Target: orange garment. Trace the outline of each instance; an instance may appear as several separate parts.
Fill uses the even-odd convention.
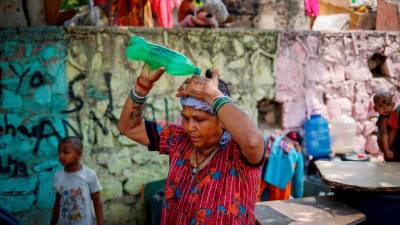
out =
[[[147,4],[148,0],[115,0],[112,4],[111,13],[113,17],[112,23],[113,25],[122,26],[143,26],[145,23],[145,7]],[[148,19],[148,14],[147,17]]]
[[[292,194],[292,183],[290,180],[287,184],[283,190],[279,188],[266,182],[263,175],[268,171],[266,171],[267,167],[268,161],[267,159],[262,169],[262,175],[260,178],[259,187],[257,197],[257,201],[285,200],[288,200]],[[296,140],[299,140],[299,136],[292,133],[287,137],[290,139],[284,139],[280,143],[279,147],[284,151],[288,152],[294,147],[296,143],[300,143]],[[272,146],[276,138],[272,135],[267,139],[266,144],[267,150],[265,156],[267,158],[269,158],[271,151]],[[301,149],[295,149],[299,152],[301,152]],[[298,165],[294,165],[295,169]],[[293,142],[295,139],[297,142]]]
[[[289,182],[284,190],[269,184],[261,180],[257,196],[257,201],[263,201],[282,200],[287,200],[290,198],[291,192],[291,182]],[[267,192],[266,196],[268,196],[268,198],[266,199],[262,199],[263,193]]]

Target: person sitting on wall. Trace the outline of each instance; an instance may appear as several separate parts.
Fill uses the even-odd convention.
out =
[[[226,7],[222,1],[218,0],[210,0],[205,3],[201,8],[197,9],[194,0],[184,0],[181,4],[179,9],[178,14],[179,27],[198,27],[213,28],[222,27],[226,26],[228,20],[229,14]]]
[[[392,93],[385,91],[379,91],[374,95],[373,99],[374,105],[374,109],[379,115],[377,123],[378,129],[378,145],[382,152],[383,151],[385,161],[400,161],[400,139],[398,130],[399,128],[399,121],[400,107],[393,111],[394,107],[394,97]]]
[[[195,0],[183,0],[180,5],[178,11],[178,20],[179,22],[183,20],[184,20],[187,15],[195,15],[195,13],[197,9],[195,2]]]
[[[230,94],[226,83],[218,78],[218,72],[214,69],[210,78],[197,76],[186,79],[177,91],[182,107],[182,124],[176,124],[162,121],[152,122],[143,119],[144,104],[151,89],[164,72],[164,67],[153,71],[145,64],[123,107],[118,125],[120,132],[129,138],[148,147],[150,151],[157,151],[161,154],[169,154],[170,166],[166,183],[162,213],[161,224],[246,224],[255,224],[254,210],[261,167],[264,161],[265,149],[263,137],[261,133],[247,115],[237,108],[230,98]]]

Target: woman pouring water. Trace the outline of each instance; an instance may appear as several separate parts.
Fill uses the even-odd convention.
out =
[[[170,158],[170,166],[165,189],[165,198],[163,202],[161,224],[255,224],[254,210],[260,174],[260,167],[263,163],[265,152],[263,137],[261,133],[247,115],[237,108],[230,98],[230,93],[225,82],[218,78],[218,73],[215,69],[209,78],[198,76],[194,76],[185,80],[178,90],[176,96],[180,98],[181,106],[182,124],[175,124],[161,121],[151,122],[143,119],[144,104],[153,86],[164,73],[164,68],[151,71],[149,67],[145,64],[125,103],[118,126],[120,131],[129,138],[148,147],[150,151],[157,151],[161,154],[167,154]]]

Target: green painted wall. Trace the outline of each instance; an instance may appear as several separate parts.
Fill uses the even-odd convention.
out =
[[[12,212],[23,214],[30,211],[43,210],[48,211],[54,204],[54,195],[52,191],[52,181],[54,172],[61,167],[57,160],[57,152],[56,148],[58,141],[66,132],[64,125],[67,120],[65,114],[61,113],[68,105],[68,85],[65,74],[65,63],[67,52],[62,29],[53,29],[17,30],[12,29],[0,31],[0,73],[1,77],[0,110],[0,206]],[[48,216],[38,219],[38,223],[47,223]]]

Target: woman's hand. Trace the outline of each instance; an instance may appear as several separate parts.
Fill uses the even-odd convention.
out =
[[[190,96],[202,100],[211,105],[214,98],[218,96],[223,95],[221,91],[218,88],[218,80],[219,74],[217,70],[213,70],[211,79],[195,75],[190,78],[186,79],[184,83],[180,86],[178,90],[177,97],[186,96]]]
[[[164,73],[165,69],[166,68],[160,67],[159,69],[155,70],[151,70],[149,66],[150,65],[144,64],[142,68],[142,71],[136,82],[135,86],[135,90],[140,94],[144,96],[147,95],[153,86],[155,82],[157,82]]]

